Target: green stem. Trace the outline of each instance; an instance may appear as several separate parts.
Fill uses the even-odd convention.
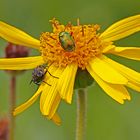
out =
[[[87,114],[86,109],[87,108],[86,105],[87,105],[86,102],[87,104],[86,99],[87,101],[86,96],[86,91],[83,89],[79,89],[77,95],[77,113],[76,128],[76,140],[85,140],[86,128],[86,112]]]
[[[10,100],[9,98],[10,102],[10,106],[9,109],[10,107],[9,112],[10,123],[9,134],[9,140],[14,140],[14,136],[15,124],[15,119],[13,115],[13,111],[15,107],[16,97],[16,77],[14,76],[12,76],[10,80],[10,96],[9,94]]]

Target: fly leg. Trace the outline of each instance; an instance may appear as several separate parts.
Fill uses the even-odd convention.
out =
[[[59,77],[53,76],[48,70],[47,72],[53,77],[59,79]]]
[[[49,86],[51,86],[51,85],[44,81],[41,82],[43,82]]]

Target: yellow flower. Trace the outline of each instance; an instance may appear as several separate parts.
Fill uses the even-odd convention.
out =
[[[108,28],[102,33],[98,33],[99,28],[100,29],[99,25],[80,25],[79,23],[74,27],[70,22],[65,26],[61,24],[55,19],[51,20],[53,28],[53,33],[45,32],[41,34],[40,41],[35,39],[28,35],[24,32],[3,22],[0,22],[0,36],[10,42],[34,48],[40,50],[41,55],[32,57],[22,58],[0,59],[0,69],[20,70],[27,69],[33,69],[39,65],[46,63],[52,64],[49,68],[49,72],[53,75],[60,78],[57,79],[46,73],[44,80],[39,87],[36,93],[25,103],[15,109],[14,114],[15,115],[19,114],[26,109],[37,100],[38,96],[40,96],[40,109],[43,115],[52,120],[58,124],[60,124],[60,118],[56,112],[61,99],[64,99],[67,103],[71,103],[73,93],[74,85],[77,69],[87,70],[90,74],[105,92],[114,99],[123,105],[124,100],[130,100],[130,96],[126,88],[129,87],[137,91],[140,91],[140,73],[137,72],[105,56],[107,54],[112,54],[124,57],[135,60],[140,60],[140,48],[134,47],[129,47],[115,46],[113,42],[120,39],[124,38],[136,32],[140,31],[140,15],[136,15],[119,21],[112,25]],[[50,84],[51,86],[45,83],[45,82]]]

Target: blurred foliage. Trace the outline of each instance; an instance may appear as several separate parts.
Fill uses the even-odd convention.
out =
[[[0,0],[0,19],[25,31],[34,37],[39,38],[40,33],[46,31],[51,31],[51,27],[48,21],[54,17],[60,20],[60,22],[64,24],[71,20],[73,24],[76,24],[76,19],[80,17],[81,24],[85,24],[96,23],[101,25],[102,30],[103,30],[116,21],[126,17],[140,13],[140,1],[120,0],[76,0],[78,1],[72,0],[67,1],[63,0],[50,0],[52,1],[44,0]],[[123,106],[117,103],[105,94],[97,84],[96,84],[88,89],[88,99],[87,132],[87,140],[125,140],[140,139],[140,94],[138,94],[134,91],[130,90],[132,96],[132,100],[130,102],[126,102]],[[76,98],[76,93],[73,99],[72,105],[68,105],[63,100],[59,108],[59,111],[63,121],[61,126],[57,126],[42,116],[39,110],[39,100],[31,107],[28,110],[17,116],[16,139],[14,140],[39,140],[74,140],[75,136]],[[31,78],[31,71],[26,71],[24,74],[17,77],[17,105],[23,103],[33,95],[37,88],[36,85],[29,85]],[[9,76],[4,71],[0,71],[0,109],[1,115],[5,114],[8,110],[8,96]],[[140,33],[136,34],[123,40],[117,41],[116,45],[117,44],[123,46],[140,46]],[[140,72],[140,66],[138,62],[110,56],[114,59]],[[0,57],[4,57],[4,49],[6,42],[1,39],[0,42]],[[38,55],[38,51],[37,53],[34,49],[30,55]]]

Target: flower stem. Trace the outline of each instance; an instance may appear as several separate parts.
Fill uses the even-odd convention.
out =
[[[85,140],[86,125],[86,107],[87,109],[86,104],[87,106],[86,102],[87,104],[86,99],[87,101],[86,96],[86,91],[83,89],[79,89],[77,95],[77,113],[76,128],[76,140]]]
[[[10,92],[9,99],[10,97],[9,101],[10,99],[9,103],[10,101],[9,112],[10,125],[9,132],[9,140],[14,140],[14,136],[15,124],[15,119],[13,115],[13,111],[15,106],[16,98],[16,76],[12,76],[10,80]]]

